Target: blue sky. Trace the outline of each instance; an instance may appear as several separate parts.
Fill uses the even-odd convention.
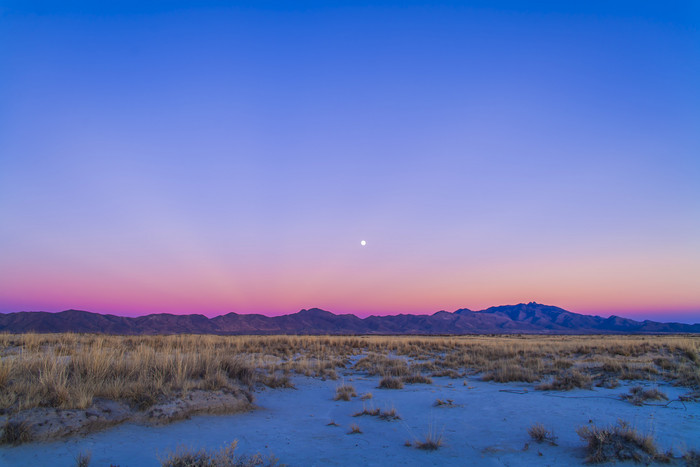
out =
[[[589,2],[1,2],[0,7],[0,182],[0,311],[79,308],[130,315],[159,311],[219,313],[252,311],[278,314],[316,305],[336,312],[377,313],[422,312],[537,300],[579,312],[700,321],[700,59],[699,8],[696,2]]]

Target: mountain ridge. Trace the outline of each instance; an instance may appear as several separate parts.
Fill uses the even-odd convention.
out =
[[[700,333],[700,324],[666,323],[647,320],[637,321],[617,316],[603,317],[574,313],[558,307],[531,302],[512,305],[494,306],[478,312],[464,308],[451,312],[443,310],[427,315],[401,314],[360,318],[353,314],[337,314],[317,308],[303,309],[295,313],[271,317],[260,314],[246,314],[230,313],[209,318],[201,314],[180,315],[164,313],[127,317],[71,309],[55,313],[36,311],[0,314],[0,332],[37,332],[42,333],[71,332],[140,335],[189,333],[234,335],[247,334],[435,334],[626,334],[665,333]]]

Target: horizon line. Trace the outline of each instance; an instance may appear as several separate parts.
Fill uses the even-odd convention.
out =
[[[641,319],[631,318],[612,313],[608,316],[597,314],[574,312],[555,305],[549,305],[533,301],[531,302],[522,302],[514,304],[495,305],[479,310],[473,310],[467,307],[458,308],[453,311],[449,311],[442,309],[433,312],[417,313],[407,313],[371,314],[359,314],[350,312],[342,313],[338,313],[318,307],[302,308],[295,312],[291,312],[271,315],[259,312],[248,312],[232,311],[209,315],[204,313],[199,312],[174,313],[176,312],[158,312],[138,314],[121,314],[110,312],[106,312],[92,311],[74,308],[70,308],[57,311],[35,310],[5,311],[0,311],[0,314],[29,313],[49,313],[56,314],[70,311],[74,311],[127,318],[137,318],[158,315],[187,316],[203,316],[208,319],[212,319],[230,314],[241,315],[257,315],[271,318],[294,315],[304,311],[318,310],[338,316],[351,315],[362,320],[372,317],[397,316],[403,315],[424,316],[430,316],[442,312],[453,314],[462,310],[467,310],[476,313],[484,312],[492,308],[505,307],[511,307],[521,305],[538,305],[556,308],[569,313],[606,319],[616,317],[630,320],[642,323],[647,321],[659,323],[674,324],[672,323],[685,324],[700,324],[700,321],[693,322],[691,321],[684,322],[676,321],[658,321],[651,319]]]

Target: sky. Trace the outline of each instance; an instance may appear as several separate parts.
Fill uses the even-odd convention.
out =
[[[317,306],[335,313],[376,314],[421,313],[537,301],[580,313],[700,323],[700,3],[694,0],[669,2],[634,1],[286,2],[259,1],[51,2],[0,0],[0,312],[77,309],[130,316],[161,312],[215,315],[231,312],[279,315]]]

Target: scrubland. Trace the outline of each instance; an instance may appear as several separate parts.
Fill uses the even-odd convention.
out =
[[[282,387],[291,385],[289,375],[293,373],[332,379],[337,379],[337,370],[351,366],[356,370],[383,377],[383,386],[393,388],[414,383],[430,383],[430,376],[458,378],[479,373],[484,381],[507,382],[540,382],[539,389],[569,389],[580,387],[615,385],[621,380],[662,380],[691,388],[700,388],[700,336],[533,336],[395,337],[373,336],[352,337],[332,336],[216,336],[184,335],[162,336],[111,336],[68,334],[0,334],[0,412],[11,413],[35,407],[86,408],[97,398],[124,400],[140,408],[147,407],[163,397],[177,396],[192,390],[253,390],[256,385]]]
[[[47,411],[89,411],[105,401],[115,401],[135,413],[145,413],[170,402],[191,399],[193,394],[214,394],[245,403],[200,407],[191,404],[186,413],[171,415],[165,422],[202,412],[234,412],[254,408],[255,394],[268,388],[294,388],[294,379],[302,376],[334,381],[334,390],[328,399],[343,403],[371,399],[371,392],[358,390],[344,378],[349,374],[377,378],[376,391],[406,391],[414,385],[432,385],[435,378],[447,378],[467,388],[469,381],[529,384],[535,391],[563,391],[600,388],[608,389],[636,384],[618,398],[634,405],[694,402],[700,399],[700,336],[681,335],[653,336],[344,336],[215,336],[211,335],[119,336],[80,334],[0,334],[0,423],[0,442],[20,443],[42,438],[24,420],[39,412],[46,416]],[[581,427],[579,437],[590,444],[589,461],[594,462],[617,451],[594,445],[603,438],[634,445],[629,425],[606,428]],[[443,433],[431,432],[406,443],[427,450],[441,450]],[[381,409],[366,405],[354,416],[367,415],[383,420],[401,420],[395,408]],[[647,388],[645,382],[662,383],[687,389],[674,401],[656,388]],[[530,435],[539,441],[555,439],[545,426],[535,424]],[[462,405],[433,397],[432,407],[459,409]],[[659,461],[665,457],[655,450],[638,459]],[[363,430],[356,424],[348,428],[348,433],[361,434]],[[73,432],[59,431],[54,434],[60,437]],[[649,449],[649,440],[639,445]]]

